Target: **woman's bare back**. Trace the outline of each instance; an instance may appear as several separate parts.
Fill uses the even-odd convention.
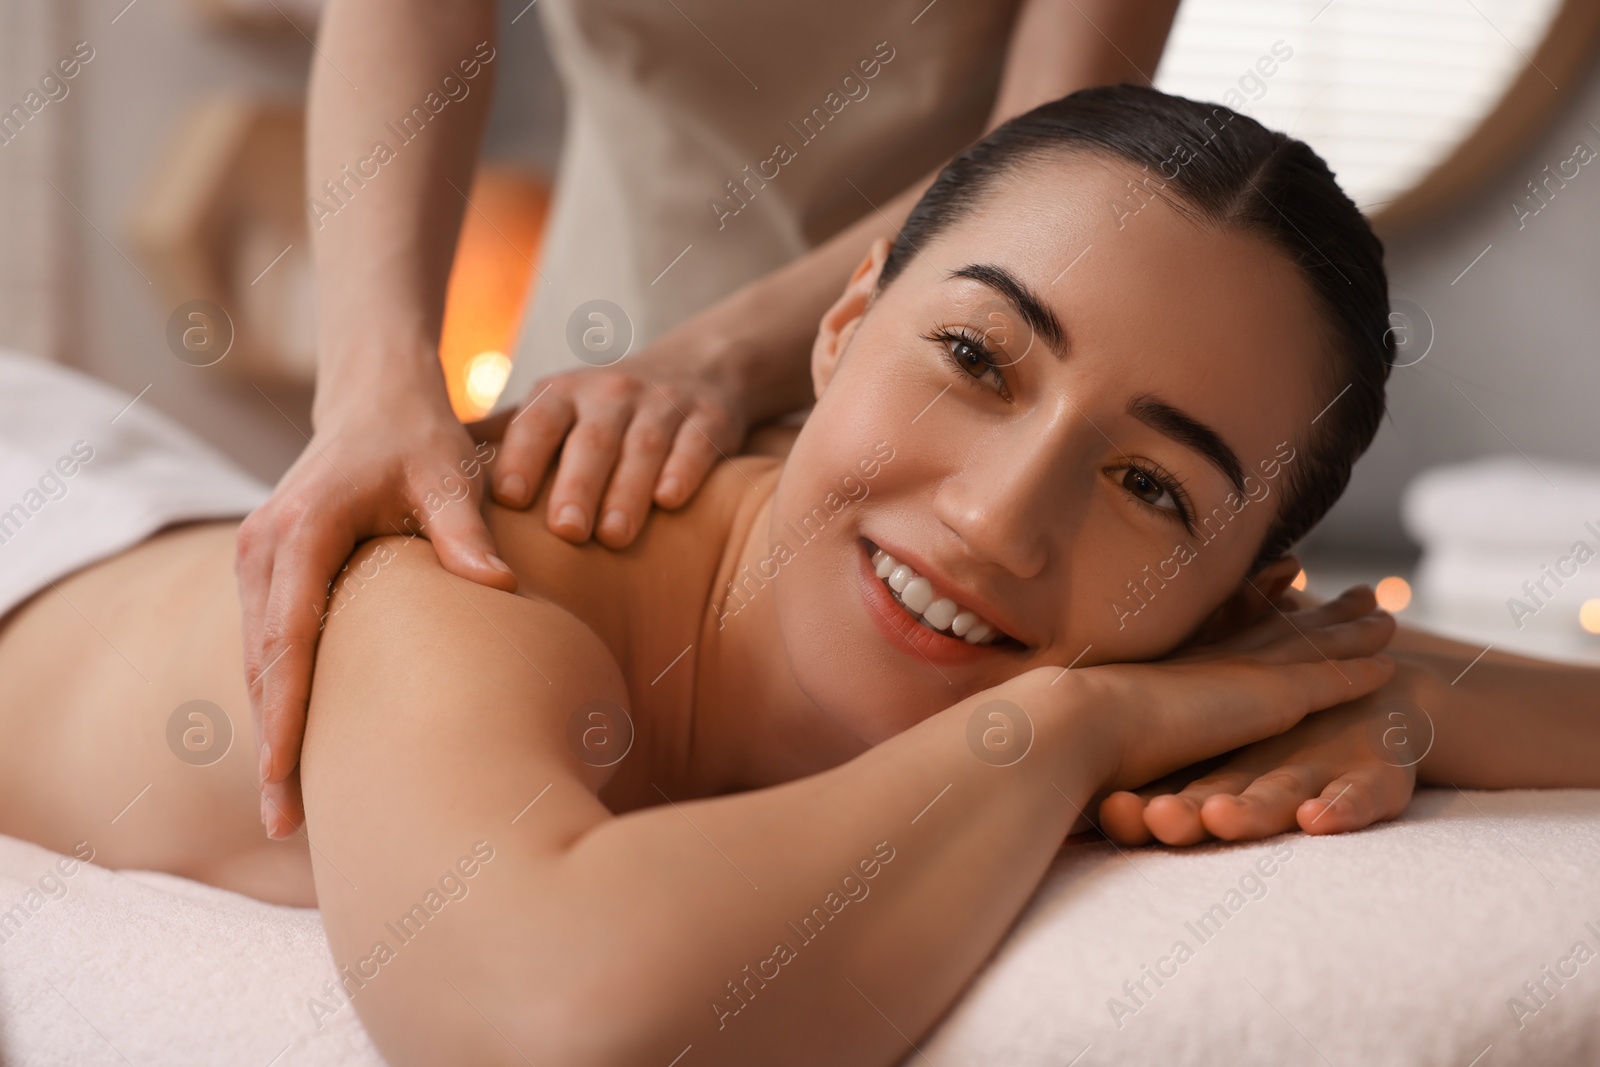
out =
[[[303,832],[272,842],[261,827],[257,748],[242,665],[239,606],[233,569],[235,522],[178,526],[53,584],[0,623],[0,733],[0,831],[69,854],[85,843],[102,866],[163,870],[274,902],[314,906],[309,840]],[[544,492],[527,511],[486,510],[501,551],[518,575],[521,593],[549,600],[581,619],[609,648],[629,682],[635,720],[659,720],[682,712],[688,689],[632,683],[639,672],[658,672],[701,621],[693,605],[705,605],[744,476],[725,465],[688,506],[675,513],[657,513],[631,549],[616,554],[593,542],[576,547],[549,534],[544,522]],[[630,770],[609,782],[601,797],[616,811],[653,803],[648,763],[630,760]],[[365,572],[347,572],[327,610],[340,612],[383,574],[369,559]],[[643,631],[631,625],[642,612],[663,624]],[[471,671],[472,663],[440,662],[440,671]],[[539,642],[539,634],[506,634],[514,644]],[[773,466],[770,460],[740,460],[747,471]]]
[[[0,729],[8,741],[0,750],[0,831],[70,854],[84,841],[103,866],[161,869],[279,903],[314,904],[308,845],[303,834],[274,843],[260,830],[255,748],[242,667],[239,615],[232,565],[235,522],[184,525],[161,533],[125,552],[61,579],[19,608],[0,630]]]

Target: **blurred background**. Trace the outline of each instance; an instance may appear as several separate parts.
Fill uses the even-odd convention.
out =
[[[1378,226],[1386,242],[1401,359],[1389,383],[1390,415],[1344,499],[1305,546],[1312,588],[1390,577],[1391,603],[1463,634],[1594,657],[1600,624],[1600,565],[1559,564],[1581,538],[1600,551],[1600,505],[1582,513],[1600,481],[1600,446],[1588,410],[1599,394],[1600,246],[1600,66],[1595,59],[1600,3],[1579,0],[1187,0],[1155,80],[1165,90],[1222,101],[1313,144]],[[85,369],[170,414],[258,476],[275,481],[307,441],[315,322],[302,172],[302,107],[320,0],[0,0],[0,344]],[[501,3],[494,109],[452,279],[441,353],[457,412],[468,418],[487,410],[505,379],[562,144],[563,102],[532,2]],[[174,356],[168,333],[194,300],[225,311],[205,328],[232,332],[227,357],[205,367]],[[1506,520],[1530,485],[1563,503],[1531,529]],[[1405,493],[1422,472],[1443,469],[1426,501]],[[1463,569],[1478,576],[1475,591],[1444,584]],[[1551,567],[1570,581],[1522,589]],[[1534,609],[1519,619],[1513,598]]]

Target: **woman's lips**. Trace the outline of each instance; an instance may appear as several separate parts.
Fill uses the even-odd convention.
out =
[[[1006,645],[977,645],[926,626],[894,597],[875,572],[870,559],[871,547],[864,539],[857,538],[857,573],[868,615],[890,644],[920,660],[931,663],[957,665],[975,662],[1009,651]]]

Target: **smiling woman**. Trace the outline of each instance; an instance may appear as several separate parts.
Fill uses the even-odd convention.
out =
[[[1299,569],[1283,552],[1332,502],[1377,423],[1388,352],[1381,247],[1309,149],[1237,116],[1130,86],[1071,95],[1013,120],[950,165],[893,244],[877,241],[819,324],[811,361],[817,403],[786,458],[740,457],[718,467],[690,506],[655,515],[627,551],[566,543],[543,524],[548,481],[530,510],[486,509],[491,531],[520,584],[517,595],[451,578],[422,538],[388,536],[358,547],[321,641],[301,766],[309,840],[264,841],[256,831],[257,761],[241,746],[208,767],[181,766],[148,740],[186,698],[244,707],[231,524],[172,530],[58,583],[63,598],[36,597],[1,630],[0,830],[64,850],[146,783],[160,784],[97,850],[98,863],[171,870],[268,899],[319,906],[337,962],[367,976],[348,999],[391,1062],[669,1063],[693,1050],[693,1063],[887,1064],[936,1021],[1005,933],[1066,835],[1097,797],[1284,731],[1307,713],[1373,692],[1394,669],[1378,652],[1394,629],[1365,596],[1256,622]],[[1219,507],[1230,514],[1174,588],[1122,626],[1106,605]],[[464,897],[400,942],[392,928],[469,847],[493,856]],[[1193,159],[1127,227],[1107,207],[1144,166],[1192,140]],[[628,720],[627,754],[602,766],[574,746],[598,700]],[[1228,504],[1287,442],[1296,450],[1284,491],[1231,513]],[[1176,664],[1144,665],[1226,618],[1254,624]],[[1023,756],[997,761],[988,750],[996,717],[1027,730]],[[744,573],[771,575],[726,626],[722,592]],[[774,544],[803,528],[805,546],[774,567]],[[130,685],[127,661],[161,665]],[[88,617],[105,642],[73,641]]]

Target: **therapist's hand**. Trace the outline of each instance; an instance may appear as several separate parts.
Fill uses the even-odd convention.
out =
[[[582,368],[540,378],[504,429],[493,482],[494,500],[507,507],[527,508],[560,448],[559,465],[549,491],[546,522],[553,534],[580,544],[592,534],[607,548],[626,548],[638,534],[653,504],[670,509],[687,503],[719,459],[739,452],[751,422],[745,397],[728,360],[692,351],[702,339],[680,329],[635,356],[610,366]]]
[[[241,600],[246,677],[259,749],[263,821],[270,836],[285,837],[304,820],[297,768],[318,637],[329,611],[329,587],[356,544],[365,538],[401,532],[429,537],[444,568],[461,577],[512,592],[516,579],[497,554],[479,509],[483,466],[493,455],[492,445],[475,443],[450,410],[442,388],[403,387],[397,382],[391,389],[361,392],[359,404],[319,414],[314,437],[267,501],[244,521],[237,536],[236,570]]]

